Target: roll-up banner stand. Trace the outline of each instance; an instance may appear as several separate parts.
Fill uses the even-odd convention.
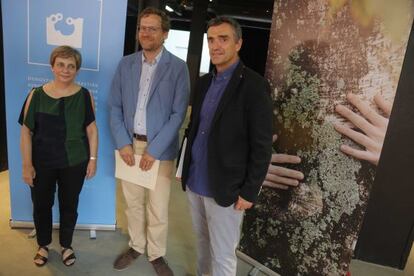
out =
[[[127,0],[2,0],[5,86],[8,152],[11,205],[11,227],[33,227],[32,208],[29,186],[22,182],[22,162],[19,148],[20,126],[17,122],[22,105],[29,91],[34,87],[40,86],[53,78],[49,63],[49,57],[52,50],[59,45],[69,45],[79,50],[82,55],[82,66],[76,79],[79,84],[87,88],[93,95],[96,107],[96,119],[99,132],[98,168],[96,176],[90,180],[85,181],[80,197],[76,229],[115,230],[115,210],[116,188],[115,190],[113,147],[108,125],[108,112],[106,103],[112,77],[119,61],[123,53]],[[59,221],[58,203],[56,197],[53,211],[54,225]]]

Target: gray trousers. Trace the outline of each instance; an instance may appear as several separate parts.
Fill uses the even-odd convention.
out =
[[[222,207],[217,204],[213,198],[204,197],[194,193],[187,187],[187,194],[189,202],[193,226],[197,239],[197,276],[205,275],[220,276],[235,276],[237,267],[237,257],[235,251],[240,238],[240,229],[244,211],[235,210],[233,205],[226,207]]]

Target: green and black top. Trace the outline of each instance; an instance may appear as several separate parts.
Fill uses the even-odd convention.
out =
[[[79,91],[72,95],[56,99],[46,94],[42,87],[38,87],[34,89],[25,119],[24,116],[24,109],[27,99],[24,104],[19,119],[19,123],[28,127],[32,133],[32,161],[35,168],[62,168],[76,165],[89,159],[89,145],[86,131],[86,127],[91,123],[95,121],[95,117],[92,106],[90,95],[86,88],[81,87]]]

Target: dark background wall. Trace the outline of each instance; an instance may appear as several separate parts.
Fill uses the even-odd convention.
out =
[[[242,26],[243,38],[243,45],[239,54],[241,59],[246,65],[262,75],[264,75],[267,56],[267,52],[269,39],[270,29],[252,27],[244,25]],[[128,15],[126,24],[124,52],[125,55],[135,52],[135,47],[136,41],[135,36],[137,20],[137,16],[133,15]],[[171,28],[177,30],[190,31],[191,22],[179,21],[171,21]],[[205,33],[205,25],[203,30]]]
[[[268,29],[263,29],[247,27],[243,27],[243,44],[239,54],[241,59],[247,66],[251,68],[255,71],[262,75],[264,75],[267,58],[267,53],[269,40],[270,30]]]

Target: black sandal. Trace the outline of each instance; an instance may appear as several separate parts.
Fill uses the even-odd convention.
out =
[[[34,264],[39,267],[40,267],[44,266],[47,262],[48,260],[48,256],[44,256],[39,253],[40,250],[42,249],[47,252],[48,255],[49,250],[47,246],[39,246],[37,253],[34,258]],[[41,260],[42,262],[43,263],[39,263],[35,261],[37,260]]]
[[[71,266],[75,263],[76,257],[75,255],[72,247],[67,247],[69,248],[63,248],[61,254],[62,252],[62,257],[62,261],[65,266]],[[66,257],[65,259],[63,256],[66,254],[64,253],[68,250],[70,250],[73,252],[67,256]],[[73,259],[73,262],[69,262],[72,261]]]

